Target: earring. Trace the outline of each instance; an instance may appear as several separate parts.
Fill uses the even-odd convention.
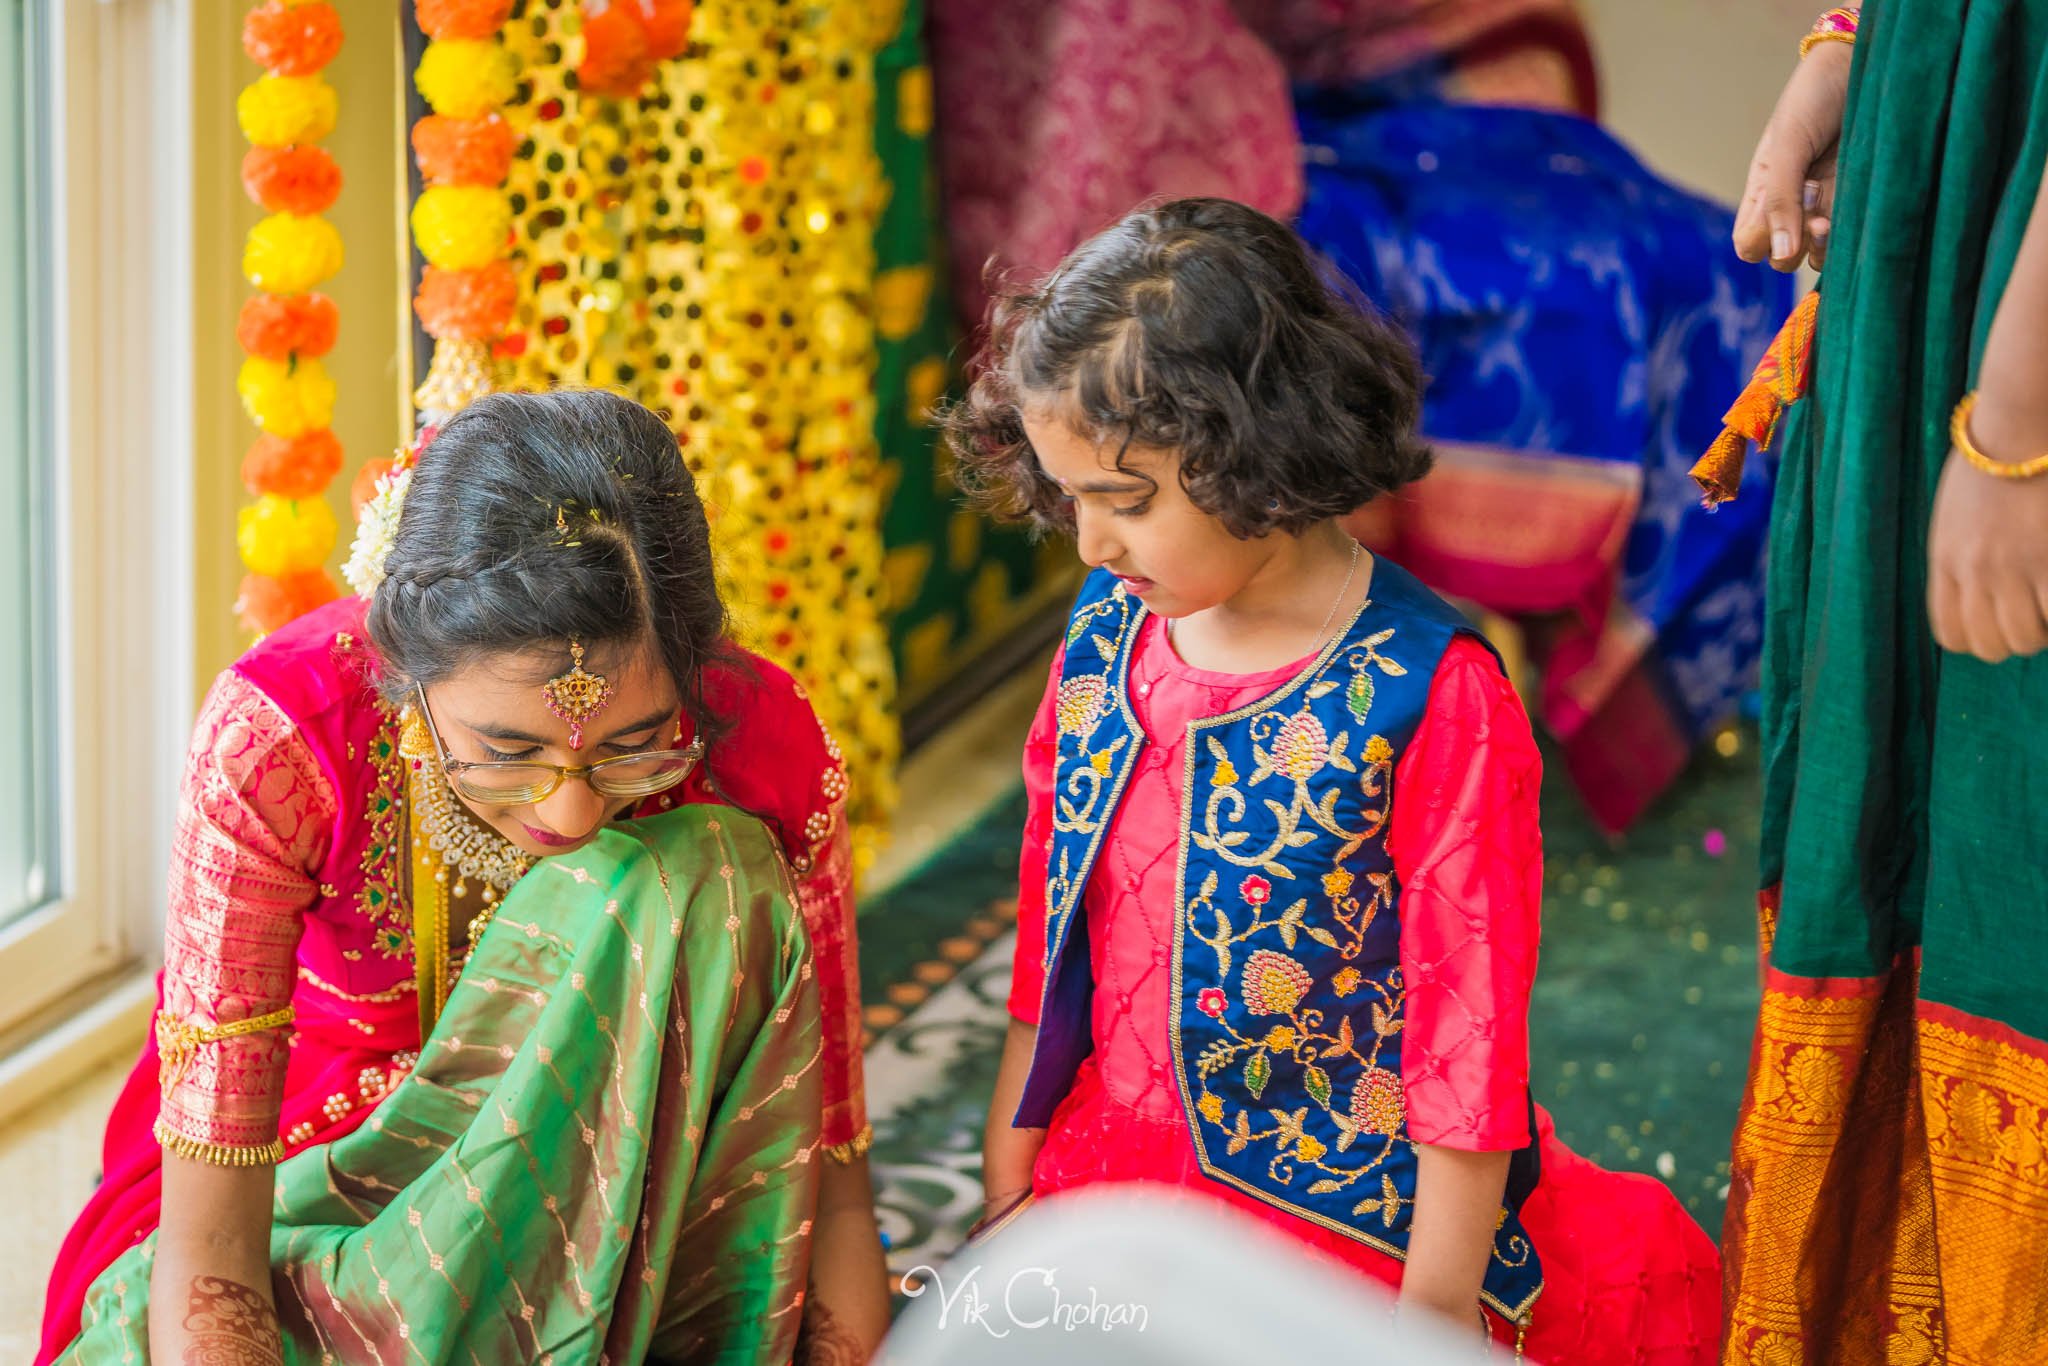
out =
[[[416,704],[408,703],[401,713],[399,748],[402,757],[416,762],[435,757],[435,746],[423,713]]]

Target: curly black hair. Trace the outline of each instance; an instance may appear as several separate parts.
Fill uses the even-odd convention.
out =
[[[1318,261],[1293,231],[1251,207],[1217,198],[1184,198],[1136,210],[1080,246],[1033,291],[996,296],[976,377],[965,398],[939,413],[963,489],[996,516],[1066,530],[1072,516],[1058,489],[1041,471],[1023,428],[1023,408],[1042,404],[1094,442],[1118,446],[1117,468],[1131,477],[1123,456],[1133,446],[1171,451],[1190,501],[1241,537],[1300,532],[1423,476],[1433,457],[1416,433],[1424,376],[1408,336]]]

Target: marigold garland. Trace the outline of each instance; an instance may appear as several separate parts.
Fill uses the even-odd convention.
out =
[[[237,121],[246,139],[257,146],[279,146],[320,140],[333,130],[339,112],[336,92],[316,76],[290,77],[265,75],[243,89],[237,100]]]
[[[319,359],[334,347],[340,315],[331,298],[307,292],[335,275],[344,263],[342,238],[320,214],[333,205],[341,189],[341,173],[329,153],[313,144],[333,131],[338,113],[337,93],[318,74],[337,55],[344,38],[340,15],[328,0],[265,0],[246,13],[242,33],[243,50],[266,71],[239,93],[236,119],[252,147],[241,166],[244,190],[267,214],[244,239],[243,273],[261,293],[245,301],[235,331],[247,356],[237,377],[238,394],[261,434],[244,459],[241,476],[256,501],[237,513],[236,544],[248,573],[238,591],[234,610],[247,629],[264,634],[338,595],[339,589],[323,566],[336,543],[336,522],[323,494],[343,463],[342,449],[331,428],[336,389]]]
[[[576,67],[578,89],[587,95],[615,98],[637,97],[660,63],[679,55],[685,50],[694,6],[691,0],[586,0],[581,7],[581,36],[584,52]]]
[[[238,372],[237,389],[249,418],[266,434],[291,439],[330,425],[337,390],[318,359],[306,358],[280,361],[249,355]]]
[[[459,118],[436,114],[426,115],[415,124],[411,140],[416,162],[427,185],[499,186],[507,177],[517,140],[508,122],[494,113],[478,118]]]
[[[428,263],[445,270],[477,270],[504,256],[512,227],[510,207],[502,191],[494,187],[440,185],[425,188],[413,206],[410,221],[418,247]]]
[[[253,286],[274,294],[294,294],[303,292],[337,275],[343,263],[343,246],[338,231],[322,217],[275,213],[258,222],[246,237],[242,263],[243,274]]]
[[[489,40],[438,39],[428,44],[415,71],[415,86],[435,112],[458,118],[475,118],[501,107],[512,99],[517,89],[517,69],[509,54],[494,38]]]
[[[289,499],[317,498],[339,471],[342,463],[342,447],[330,429],[320,428],[287,438],[267,433],[260,437],[245,457],[240,471],[245,485],[254,496],[269,494]]]
[[[252,147],[242,162],[242,184],[246,194],[267,210],[304,216],[324,212],[338,197],[341,179],[338,166],[324,149],[306,144],[283,147]]]
[[[242,38],[245,54],[275,75],[302,76],[316,72],[334,59],[344,39],[340,18],[331,4],[322,2],[288,5],[260,4],[245,17]]]
[[[448,40],[477,40],[494,38],[509,18],[513,0],[416,0],[415,15],[419,27],[429,38]]]
[[[490,342],[503,335],[512,320],[517,302],[517,278],[510,260],[498,260],[475,270],[446,270],[430,264],[425,268],[414,306],[424,331],[438,340]]]
[[[338,308],[332,300],[321,293],[285,296],[257,294],[245,302],[238,321],[237,338],[246,353],[278,361],[288,360],[294,355],[316,358],[328,354],[336,341],[339,319]]]
[[[425,186],[409,215],[415,242],[426,263],[414,304],[422,326],[436,342],[427,377],[414,396],[423,422],[429,425],[496,385],[493,350],[510,324],[518,287],[512,263],[513,215],[504,187],[517,137],[500,113],[518,92],[518,63],[500,38],[513,6],[496,0],[419,0],[414,13],[428,41],[413,78],[430,111],[414,124],[411,142]],[[366,529],[379,518],[376,508],[388,506],[392,518],[403,487],[398,468],[371,482],[378,491],[358,514]],[[347,572],[360,592],[375,568],[360,542]]]

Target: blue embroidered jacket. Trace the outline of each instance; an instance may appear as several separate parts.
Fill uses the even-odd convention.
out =
[[[1169,1051],[1202,1171],[1259,1200],[1402,1257],[1407,1245],[1418,1158],[1406,1131],[1400,1060],[1405,996],[1399,957],[1399,892],[1386,842],[1397,760],[1421,722],[1438,659],[1466,622],[1412,576],[1383,558],[1375,562],[1368,603],[1300,675],[1251,706],[1193,723],[1187,746],[1173,960],[1177,1004]],[[1085,584],[1071,618],[1057,695],[1058,742],[1048,869],[1045,989],[1036,1048],[1015,1124],[1045,1127],[1091,1048],[1092,978],[1082,895],[1146,738],[1127,701],[1128,666],[1146,608],[1099,570]],[[1516,1214],[1537,1178],[1534,1144],[1516,1154],[1483,1291],[1487,1306],[1521,1320],[1542,1288],[1541,1266]]]

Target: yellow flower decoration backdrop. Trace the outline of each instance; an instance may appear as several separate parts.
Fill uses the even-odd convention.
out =
[[[518,90],[503,112],[520,140],[507,184],[521,292],[513,327],[498,349],[509,388],[585,383],[624,392],[667,414],[704,493],[740,639],[796,674],[847,756],[857,861],[866,865],[893,802],[898,740],[894,670],[884,616],[881,523],[884,489],[875,434],[875,233],[885,191],[874,148],[874,54],[897,31],[900,4],[819,5],[788,0],[705,0],[693,13],[689,50],[661,66],[638,100],[584,97],[574,87],[582,40],[575,6],[521,0],[501,34],[520,71]]]

